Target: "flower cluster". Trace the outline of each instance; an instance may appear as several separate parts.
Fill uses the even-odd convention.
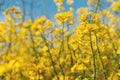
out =
[[[119,5],[120,0],[113,1],[109,1],[111,8],[107,8],[101,11],[101,5],[99,5],[101,0],[88,0],[89,7],[97,4],[94,11],[90,10],[90,8],[79,8],[77,11],[78,16],[77,17],[78,21],[74,16],[72,7],[69,11],[59,12],[54,15],[56,21],[52,21],[46,17],[42,16],[38,18],[33,21],[32,20],[28,20],[25,22],[22,21],[22,11],[14,6],[7,9],[4,13],[6,21],[4,22],[0,22],[0,80],[120,80],[120,23],[119,25],[120,18],[119,14],[116,14],[116,12],[119,12]],[[57,6],[62,6],[64,0],[54,0]],[[71,0],[67,0],[67,4],[71,4],[75,1]]]

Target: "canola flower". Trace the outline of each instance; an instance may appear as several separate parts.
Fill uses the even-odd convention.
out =
[[[100,0],[88,0],[88,7],[82,8],[77,9],[77,20],[75,19],[73,7],[68,11],[61,11],[61,8],[54,16],[55,20],[54,22],[44,16],[38,18],[33,21],[32,20],[28,20],[25,22],[22,21],[22,11],[18,8],[14,6],[9,8],[3,13],[5,16],[5,22],[0,22],[0,80],[120,80],[120,26],[119,22],[120,20],[120,16],[115,13],[120,11],[119,4],[119,0],[108,0],[111,4],[107,9],[101,10]],[[58,8],[64,7],[63,4],[66,1],[67,5],[71,5],[75,2],[72,0],[54,0]],[[91,6],[96,10],[91,11]],[[14,22],[18,19],[18,23]]]
[[[72,12],[68,11],[69,12],[56,13],[55,17],[57,20],[59,24],[68,23],[66,22],[73,21],[73,16]]]

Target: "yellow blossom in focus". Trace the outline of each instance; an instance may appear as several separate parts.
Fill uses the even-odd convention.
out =
[[[65,23],[68,21],[73,19],[73,16],[71,12],[62,12],[60,13],[56,13],[55,17],[58,21],[60,24]]]

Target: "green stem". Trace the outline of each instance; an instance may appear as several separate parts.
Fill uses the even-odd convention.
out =
[[[94,76],[94,80],[96,80],[96,64],[95,53],[93,48],[92,39],[92,32],[90,30],[90,45],[92,53],[93,60],[94,72],[93,70]]]
[[[34,40],[31,29],[29,27],[30,34],[30,38],[32,42],[32,48],[35,53],[39,53],[38,52],[36,49]]]
[[[99,57],[102,67],[104,75],[104,80],[107,80],[107,73],[106,73],[104,64],[102,58],[101,54],[98,43],[97,40],[98,42],[97,37],[97,35],[95,33],[96,43],[97,49]]]
[[[40,36],[44,39],[45,43],[45,44],[48,48],[47,53],[48,51],[49,55],[52,65],[54,71],[57,78],[57,80],[59,80],[59,78],[57,72],[57,71],[54,65],[54,61],[51,54],[48,43],[47,42],[46,38],[42,35]]]
[[[119,69],[120,67],[119,62],[119,58],[117,54],[117,48],[116,50],[115,45],[110,34],[109,30],[107,29],[108,34],[110,41],[111,41],[114,52],[115,61],[117,65],[117,69]]]
[[[60,55],[63,49],[64,52],[64,24],[63,22],[62,31],[62,41],[60,47],[60,51],[58,53],[58,57],[57,57],[60,68],[64,77],[65,77],[65,73],[63,69],[63,67],[60,62]]]

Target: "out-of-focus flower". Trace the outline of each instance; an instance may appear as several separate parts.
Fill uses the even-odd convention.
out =
[[[67,0],[67,4],[71,5],[72,4],[74,3],[74,0]]]
[[[114,1],[112,5],[112,11],[115,12],[119,9],[120,9],[120,0],[116,1]]]
[[[87,4],[90,5],[99,1],[100,0],[88,0]]]
[[[87,8],[79,8],[76,13],[79,14],[83,14],[88,12],[90,10]]]

